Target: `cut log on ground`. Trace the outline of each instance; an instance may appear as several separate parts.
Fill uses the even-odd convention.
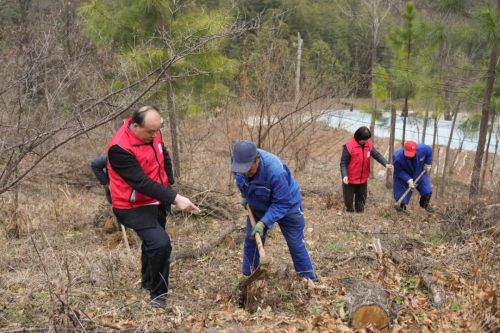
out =
[[[390,317],[390,312],[391,302],[388,293],[381,285],[374,283],[366,282],[362,280],[354,278],[341,279],[341,283],[347,290],[344,300],[348,308],[350,319],[349,324],[356,329],[361,329],[370,324],[375,328],[382,332],[388,332]]]

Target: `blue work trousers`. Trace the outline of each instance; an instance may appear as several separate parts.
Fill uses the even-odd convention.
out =
[[[317,281],[313,268],[305,243],[304,231],[305,221],[301,205],[296,211],[283,218],[277,222],[286,241],[293,261],[295,270],[300,277],[307,278],[315,282]],[[249,218],[247,216],[247,222],[246,235],[244,243],[244,249],[242,271],[244,275],[248,276],[259,266],[260,258],[255,239],[250,239],[252,228]],[[268,228],[264,232],[264,237],[261,237],[264,245]],[[256,223],[263,217],[255,215]]]

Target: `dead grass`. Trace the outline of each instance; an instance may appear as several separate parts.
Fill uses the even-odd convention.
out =
[[[100,187],[93,181],[85,182],[85,171],[75,176],[80,184],[67,185],[37,178],[20,188],[18,212],[13,211],[13,192],[4,196],[0,210],[4,221],[21,220],[18,238],[9,235],[5,226],[1,229],[0,258],[0,299],[3,306],[0,315],[1,329],[10,331],[22,328],[65,331],[144,331],[265,332],[326,331],[348,332],[348,317],[343,310],[343,290],[339,279],[352,276],[376,281],[378,263],[358,255],[370,251],[371,237],[378,237],[388,243],[405,235],[425,242],[422,252],[448,293],[447,307],[439,311],[432,307],[418,277],[389,262],[385,281],[393,301],[404,306],[399,318],[392,326],[392,332],[492,332],[498,325],[499,252],[498,239],[486,233],[472,234],[460,243],[453,243],[443,230],[440,216],[430,216],[418,207],[417,198],[413,199],[410,216],[397,214],[392,208],[393,201],[389,190],[385,189],[383,176],[376,174],[376,179],[370,180],[367,210],[365,214],[343,214],[339,170],[339,148],[335,142],[346,141],[350,135],[340,131],[319,129],[314,132],[315,140],[304,169],[294,174],[303,192],[306,217],[306,243],[320,282],[313,287],[295,276],[286,244],[278,227],[270,233],[266,248],[273,259],[270,274],[252,286],[246,311],[238,307],[234,289],[241,278],[242,243],[235,246],[219,245],[211,253],[195,258],[172,261],[171,280],[178,288],[170,295],[167,308],[159,310],[148,306],[148,293],[139,288],[140,270],[140,243],[134,232],[129,232],[133,255],[127,255],[118,233],[106,234],[100,229],[111,216]],[[205,141],[186,147],[183,164],[185,179],[196,186],[231,194],[235,192],[229,173],[228,138],[218,132]],[[167,228],[176,251],[200,246],[223,228],[224,222],[207,216],[195,219],[179,216],[168,221]],[[444,214],[451,209],[450,199],[433,199],[433,204]],[[233,207],[243,226],[244,217],[235,194],[226,199],[235,203]],[[203,125],[194,123],[191,135],[198,133],[201,141]],[[468,218],[457,211],[456,217],[468,222]],[[89,162],[92,156],[78,157]],[[283,159],[294,158],[286,153]],[[463,198],[468,194],[456,192]]]

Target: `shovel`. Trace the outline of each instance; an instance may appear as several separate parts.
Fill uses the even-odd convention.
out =
[[[260,257],[260,263],[257,269],[246,279],[240,282],[238,288],[241,292],[240,297],[240,305],[244,305],[246,300],[247,292],[247,287],[253,282],[257,280],[269,269],[269,265],[271,261],[270,257],[266,256],[264,248],[260,234],[256,232],[255,238],[257,245],[258,250]],[[255,219],[249,205],[247,203],[247,210],[250,221],[253,229],[256,224]]]
[[[412,192],[414,188],[409,187],[404,193],[394,206],[395,209],[399,211],[402,211],[401,206],[400,208],[401,203],[411,190]],[[415,181],[414,180],[415,187],[415,189],[418,184],[418,181],[423,177],[426,172],[425,169],[424,169],[421,174],[417,177]]]

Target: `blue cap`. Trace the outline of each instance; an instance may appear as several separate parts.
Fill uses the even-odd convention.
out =
[[[258,154],[256,146],[252,141],[243,140],[238,142],[234,147],[233,152],[233,159],[231,167],[231,172],[240,173],[245,173],[249,171],[254,161]]]

